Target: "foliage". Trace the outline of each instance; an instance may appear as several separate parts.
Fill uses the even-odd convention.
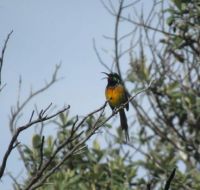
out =
[[[129,189],[134,178],[136,176],[137,168],[136,164],[129,162],[126,163],[127,158],[125,157],[129,155],[120,156],[119,148],[113,148],[111,147],[102,149],[100,145],[96,139],[93,143],[92,147],[83,149],[75,154],[73,158],[66,161],[65,162],[60,169],[55,172],[45,183],[45,185],[40,189],[78,189],[82,190],[89,189]],[[60,121],[55,123],[58,127],[57,133],[56,137],[49,136],[45,141],[43,150],[44,154],[44,160],[49,158],[58,145],[62,143],[71,133],[71,126],[73,122],[73,119],[68,119],[68,116],[62,113],[60,116]],[[40,146],[36,146],[42,141],[40,135],[34,134],[32,141],[32,148],[25,147],[24,151],[26,154],[26,162],[32,166],[30,167],[37,169],[40,164]],[[69,143],[65,146],[57,157],[53,162],[59,162],[69,149],[74,146],[74,141],[73,143]],[[91,123],[91,119],[90,117],[86,123]],[[34,176],[34,173],[29,174]],[[86,144],[82,146],[86,147]],[[52,163],[53,165],[57,163]],[[51,166],[48,167],[51,169]],[[35,142],[37,139],[37,143]]]
[[[153,61],[147,60],[144,65],[144,51],[147,50],[140,45],[141,52],[138,59],[131,58],[130,64],[131,68],[128,74],[128,80],[132,83],[134,83],[136,88],[140,88],[146,84],[150,79],[154,79],[155,83],[151,87],[151,91],[144,94],[146,105],[149,105],[149,110],[144,109],[142,102],[133,104],[141,127],[138,135],[140,143],[145,143],[148,147],[147,155],[152,157],[154,161],[146,160],[141,163],[145,168],[153,177],[162,176],[162,174],[174,167],[179,169],[173,182],[171,189],[199,189],[200,180],[199,165],[200,152],[199,149],[199,132],[200,120],[199,121],[200,108],[199,100],[200,90],[199,86],[200,74],[199,59],[200,51],[199,41],[200,37],[199,27],[200,11],[200,5],[198,0],[190,1],[176,1],[174,0],[169,8],[164,9],[162,13],[168,17],[166,20],[160,20],[168,23],[168,31],[163,29],[163,27],[159,28],[159,32],[155,29],[155,34],[149,32],[145,34],[148,39],[157,33],[161,32],[163,36],[159,43],[156,43],[148,41],[148,45],[151,50]],[[152,184],[159,186],[161,180],[155,180]],[[191,173],[195,173],[196,177]]]

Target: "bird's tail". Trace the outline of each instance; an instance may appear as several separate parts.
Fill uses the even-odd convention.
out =
[[[124,109],[122,109],[119,111],[120,117],[120,119],[122,130],[124,130],[125,134],[126,142],[130,141],[129,140],[129,136],[128,127],[127,120]]]

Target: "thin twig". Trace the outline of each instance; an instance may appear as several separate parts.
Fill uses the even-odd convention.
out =
[[[10,173],[10,172],[6,174],[12,179],[14,183],[17,188],[17,190],[22,190],[22,189],[20,185],[17,181],[16,177],[13,176],[12,173]]]
[[[124,0],[121,0],[120,3],[118,11],[116,16],[115,31],[114,45],[115,49],[115,61],[117,70],[120,77],[121,77],[121,73],[119,59],[119,43],[118,45],[119,40],[118,37],[119,33],[118,35],[119,31],[119,24],[122,11],[123,7],[123,4]]]
[[[151,184],[149,182],[147,185],[147,190],[151,190]]]
[[[140,2],[140,0],[137,0],[133,2],[123,6],[123,9],[127,8],[132,7],[136,4]]]
[[[166,182],[164,189],[165,190],[169,190],[170,186],[170,185],[172,181],[175,176],[176,170],[176,168],[174,168]]]
[[[102,66],[103,65],[109,72],[110,70],[111,69],[107,66],[106,62],[105,64],[101,57],[97,49],[95,39],[93,39],[93,48],[98,59],[98,60]]]
[[[115,11],[111,8],[107,6],[105,2],[102,0],[100,0],[103,6],[111,15],[115,15]]]
[[[8,34],[6,39],[1,53],[0,62],[0,87],[2,82],[1,77],[2,69],[4,61],[4,56],[8,41],[10,37],[13,32],[13,30]]]
[[[44,142],[45,138],[43,135],[42,138],[40,148],[40,163],[38,169],[39,170],[40,170],[42,165],[43,165],[43,156]]]

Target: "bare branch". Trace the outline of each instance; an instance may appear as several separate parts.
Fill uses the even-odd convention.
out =
[[[18,137],[21,133],[23,131],[27,129],[33,125],[39,123],[43,121],[46,121],[51,119],[64,112],[70,108],[70,106],[67,107],[49,116],[39,117],[36,119],[18,128],[17,129],[14,133],[9,145],[5,154],[3,158],[3,159],[0,169],[0,180],[3,175],[5,170],[8,158],[12,151],[16,146],[15,147],[15,143],[18,143],[17,139]]]
[[[149,182],[146,187],[147,187],[147,190],[151,190],[151,184]]]
[[[6,83],[0,88],[0,93],[6,85]]]
[[[21,186],[20,185],[17,181],[16,177],[13,176],[12,173],[7,173],[7,174],[13,181],[18,190],[22,190]]]
[[[102,64],[109,72],[110,70],[110,68],[106,65],[108,64],[105,64],[100,55],[96,47],[96,43],[94,38],[93,41],[93,47],[96,55],[101,65]]]
[[[119,46],[118,42],[119,42],[118,36],[119,30],[119,24],[122,11],[123,7],[123,4],[124,0],[121,0],[120,3],[118,11],[116,16],[115,31],[115,36],[114,40],[115,38],[114,42],[115,46],[114,45],[115,49],[115,61],[118,73],[120,76],[121,78],[121,73],[119,59]]]
[[[1,53],[0,62],[0,87],[2,82],[1,78],[1,74],[4,60],[4,56],[8,41],[10,37],[13,32],[13,30],[8,34],[6,39]]]
[[[17,123],[18,119],[22,116],[22,111],[30,101],[38,95],[50,88],[50,87],[58,81],[58,76],[57,78],[58,72],[59,68],[60,70],[61,64],[58,65],[57,64],[53,73],[50,81],[48,82],[42,87],[34,92],[31,90],[30,94],[24,101],[20,102],[20,97],[21,85],[22,81],[20,76],[19,83],[19,90],[17,99],[17,103],[15,107],[15,110],[12,106],[10,117],[9,124],[9,126],[12,136],[14,136]],[[22,150],[20,144],[18,147],[17,145],[17,149],[27,171],[29,171],[28,165],[26,163],[23,151]],[[40,115],[39,113],[38,117],[44,117],[44,115],[47,111],[51,107],[52,103],[44,110],[41,110]],[[34,111],[33,111],[30,118],[29,122],[30,124],[34,115]],[[16,141],[17,143],[17,138]]]
[[[139,0],[137,0],[133,2],[123,6],[123,9],[127,8],[132,7],[139,2],[141,1]]]
[[[107,6],[105,2],[102,0],[100,0],[103,6],[110,14],[114,16],[115,14],[115,9],[114,11],[112,6],[111,8]]]
[[[40,148],[40,163],[38,169],[39,170],[40,170],[42,165],[43,165],[43,154],[44,142],[45,138],[43,135],[42,138]]]
[[[164,188],[164,190],[169,190],[170,186],[170,185],[172,181],[175,176],[176,170],[176,169],[175,167],[167,180],[166,184]]]
[[[38,90],[34,92],[31,92],[29,96],[19,105],[17,105],[17,110],[12,112],[11,113],[10,126],[13,127],[14,127],[14,124],[15,120],[24,107],[31,101],[34,97],[43,92],[49,88],[56,82],[58,81],[57,76],[58,71],[60,67],[60,65],[56,65],[56,67],[51,80],[41,88]]]

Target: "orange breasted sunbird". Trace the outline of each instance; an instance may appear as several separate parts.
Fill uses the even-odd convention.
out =
[[[106,87],[105,92],[106,99],[110,106],[112,110],[120,107],[120,106],[128,101],[128,96],[126,91],[122,83],[120,76],[116,73],[110,73],[110,74],[103,72],[103,73],[107,75],[107,82],[108,82]],[[124,109],[120,109],[119,111],[120,119],[121,126],[125,133],[126,143],[129,139],[128,127],[126,115]],[[125,107],[128,112],[129,107],[128,102]]]

